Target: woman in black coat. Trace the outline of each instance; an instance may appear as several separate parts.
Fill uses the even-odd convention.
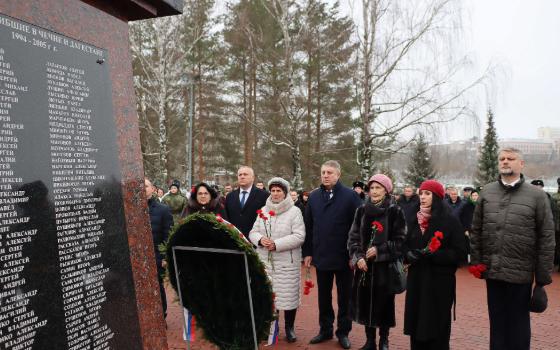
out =
[[[369,191],[369,200],[356,210],[353,224],[349,233],[348,248],[353,264],[357,268],[352,285],[352,306],[351,311],[354,321],[365,326],[367,342],[360,350],[376,350],[376,328],[379,328],[379,349],[388,349],[389,328],[395,326],[395,296],[389,290],[388,282],[389,262],[402,255],[401,247],[405,239],[406,229],[405,219],[403,211],[391,198],[392,184],[390,179],[386,175],[378,174],[371,177],[368,183]],[[376,232],[372,229],[374,221],[382,225]]]
[[[187,204],[181,215],[182,218],[186,218],[187,216],[198,212],[203,213],[211,213],[220,215],[227,220],[225,209],[219,198],[219,195],[217,191],[206,183],[203,182],[196,185],[192,191]]]
[[[444,193],[443,186],[434,179],[423,182],[420,188],[420,208],[416,220],[409,229],[405,243],[405,263],[409,264],[405,305],[404,333],[411,337],[411,350],[427,349],[432,350],[449,349],[449,343],[451,327],[451,309],[455,299],[455,293],[456,283],[455,274],[458,264],[466,258],[466,247],[463,228],[458,219],[451,215],[448,206],[443,203]],[[441,246],[432,253],[426,249],[433,237],[442,233]]]

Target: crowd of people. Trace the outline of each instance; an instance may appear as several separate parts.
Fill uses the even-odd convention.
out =
[[[443,185],[434,179],[425,180],[417,189],[407,185],[399,195],[395,194],[393,181],[385,174],[375,174],[365,182],[356,181],[351,189],[340,182],[342,170],[337,160],[326,161],[321,168],[321,186],[309,192],[292,190],[288,181],[275,176],[266,183],[256,181],[252,167],[242,166],[237,172],[237,189],[226,183],[223,194],[214,186],[199,182],[187,195],[181,194],[179,181],[172,182],[167,193],[154,187],[149,179],[145,181],[158,267],[160,272],[166,265],[156,246],[166,241],[171,224],[196,212],[217,214],[237,227],[254,246],[265,266],[274,290],[276,309],[284,311],[285,335],[288,342],[297,341],[294,324],[301,293],[301,265],[315,268],[318,291],[319,325],[318,334],[310,340],[311,344],[321,343],[336,336],[341,347],[348,350],[351,346],[349,336],[353,321],[363,326],[367,341],[360,349],[389,349],[389,332],[395,325],[395,293],[396,277],[404,273],[406,280],[404,319],[404,333],[410,336],[411,349],[449,349],[452,311],[456,296],[455,272],[460,265],[469,264],[475,276],[486,280],[490,326],[490,350],[530,349],[530,311],[543,310],[544,285],[550,284],[554,261],[560,264],[558,212],[559,193],[551,196],[542,190],[542,180],[527,184],[522,173],[524,164],[522,152],[513,148],[506,148],[499,151],[499,179],[479,189],[464,187],[462,199],[456,187]],[[336,286],[338,310],[336,317],[332,306],[334,282]],[[164,311],[166,306],[163,284],[160,278]],[[404,262],[404,271],[394,268]]]

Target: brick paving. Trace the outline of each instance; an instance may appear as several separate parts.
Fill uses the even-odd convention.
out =
[[[489,325],[484,282],[471,277],[464,267],[457,272],[457,320],[452,324],[451,349],[476,350],[488,349],[489,339]],[[560,334],[558,330],[560,323],[560,273],[555,272],[553,276],[553,283],[546,288],[549,300],[548,309],[542,314],[531,314],[532,330],[532,337],[531,350],[553,350],[560,349]],[[280,342],[274,348],[281,350],[288,349],[304,349],[317,350],[340,349],[335,338],[331,341],[315,345],[307,344],[318,331],[317,288],[313,288],[310,295],[303,296],[296,320],[296,331],[299,340],[291,345],[284,341],[283,322],[281,318]],[[182,340],[181,329],[182,318],[178,302],[171,302],[177,298],[172,288],[167,288],[167,295],[170,300],[167,321],[168,329],[167,333],[169,350],[187,349],[187,343]],[[391,330],[390,339],[390,349],[409,349],[409,338],[403,334],[404,293],[396,297],[396,304],[397,326]],[[363,327],[355,323],[350,336],[353,350],[361,347],[365,341],[365,337]],[[201,332],[197,332],[197,340],[189,347],[194,350],[203,349],[217,349],[212,345],[207,343],[199,337]],[[270,347],[261,346],[260,349],[269,349]]]

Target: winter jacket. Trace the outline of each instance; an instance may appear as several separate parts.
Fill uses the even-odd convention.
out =
[[[175,194],[170,192],[163,197],[161,202],[169,207],[173,216],[174,221],[176,224],[179,220],[183,211],[187,204],[187,198],[179,192]]]
[[[404,214],[401,208],[388,197],[379,207],[370,202],[368,202],[357,209],[351,229],[349,233],[348,248],[354,267],[360,259],[364,258],[373,234],[372,227],[372,222],[377,221],[383,226],[383,231],[375,234],[372,244],[377,250],[377,256],[367,261],[368,271],[364,272],[356,268],[352,285],[351,313],[354,321],[370,327],[395,327],[395,312],[394,295],[388,291],[388,267],[389,263],[402,255],[402,247],[406,234],[406,224]]]
[[[451,214],[457,218],[459,219],[461,214],[461,212],[465,203],[460,197],[457,197],[457,199],[455,203],[451,202],[451,198],[447,198],[447,203],[449,206],[451,210]]]
[[[556,211],[555,224],[555,244],[556,242],[555,256],[554,263],[558,265],[559,263],[560,265],[560,192],[558,192],[552,195],[552,202],[550,203],[554,203],[554,206],[552,206],[553,214],[555,209]]]
[[[260,258],[265,265],[275,293],[275,307],[280,310],[289,310],[296,309],[300,303],[301,247],[305,239],[305,227],[300,209],[295,207],[291,199],[288,195],[282,202],[276,204],[271,201],[270,197],[266,202],[266,206],[261,209],[268,218],[266,230],[264,220],[258,218],[249,234],[249,240],[256,246]],[[267,229],[270,238],[274,241],[276,248],[269,256],[269,251],[258,243],[263,237],[267,237]],[[273,217],[268,214],[271,210],[276,213]]]
[[[267,192],[256,187],[252,186],[248,197],[243,208],[241,208],[240,201],[240,188],[230,193],[226,197],[226,203],[225,207],[228,219],[235,226],[247,237],[254,224],[257,217],[256,211],[264,206],[268,197]]]
[[[470,199],[463,200],[464,204],[462,208],[461,212],[459,216],[460,221],[465,231],[471,231],[472,223],[474,212],[474,210],[476,206],[476,202],[474,202],[469,198]]]
[[[157,199],[151,197],[148,201],[148,206],[151,226],[154,248],[158,270],[162,269],[161,263],[164,258],[162,253],[159,250],[159,245],[166,242],[168,238],[170,228],[173,224],[173,219],[169,207],[160,203]]]
[[[403,210],[406,221],[409,227],[417,218],[417,213],[419,209],[420,200],[418,194],[413,194],[409,199],[402,194],[397,202],[397,203],[401,208]]]
[[[485,186],[480,195],[474,214],[471,237],[471,264],[484,263],[487,267],[485,278],[520,284],[532,283],[534,277],[538,284],[545,285],[551,283],[551,276],[555,244],[552,215],[549,203],[545,193],[540,189],[524,182],[522,175],[520,181],[512,187],[504,185],[501,181],[496,181]]]
[[[363,203],[356,192],[346,187],[339,180],[332,190],[332,197],[322,185],[310,193],[305,213],[306,239],[303,248],[303,256],[312,256],[312,263],[320,270],[328,270],[333,271],[345,269],[349,263],[349,254],[347,249],[348,233],[352,224],[356,209]]]
[[[441,231],[444,237],[439,248],[436,252],[426,255],[418,261],[411,264],[408,269],[407,284],[407,290],[405,300],[404,333],[413,337],[419,341],[432,341],[437,339],[439,344],[448,344],[441,349],[449,349],[449,332],[451,325],[451,308],[455,299],[456,282],[455,273],[460,262],[465,260],[466,250],[466,245],[463,228],[458,219],[447,212],[431,218],[424,234],[423,235],[416,220],[408,231],[403,250],[406,257],[407,250],[422,249],[428,246],[436,231]]]
[[[227,220],[227,215],[225,209],[221,203],[220,197],[214,198],[206,205],[203,206],[198,203],[195,198],[197,196],[191,196],[188,201],[187,205],[184,209],[181,215],[181,218],[185,218],[189,215],[199,212],[204,213],[209,213],[218,214]]]

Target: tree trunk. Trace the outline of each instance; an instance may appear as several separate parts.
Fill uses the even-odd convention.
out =
[[[198,134],[197,154],[198,160],[198,181],[203,181],[205,177],[204,145],[205,143],[206,125],[204,115],[204,114],[208,115],[208,110],[206,105],[203,100],[203,96],[202,91],[203,88],[202,83],[202,79],[198,79],[198,99],[199,103],[198,114],[198,125],[196,129]],[[202,73],[201,64],[198,64],[198,74],[200,77]]]
[[[292,158],[293,174],[292,185],[295,190],[303,190],[302,176],[301,159],[300,146],[297,141],[295,145],[292,149]]]

